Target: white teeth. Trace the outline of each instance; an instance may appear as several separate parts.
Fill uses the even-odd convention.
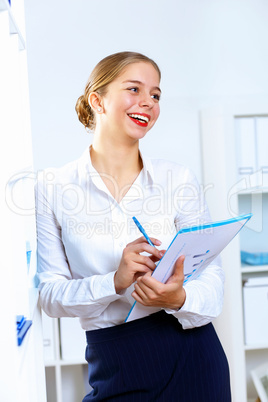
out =
[[[147,117],[136,114],[129,114],[130,117],[138,119],[142,121],[144,121],[148,123],[149,122],[149,118],[147,118]]]

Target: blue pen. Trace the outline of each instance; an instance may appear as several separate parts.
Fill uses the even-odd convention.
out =
[[[140,223],[137,219],[136,217],[132,217],[133,220],[136,225],[147,241],[151,246],[155,247],[155,246],[150,239],[144,229]]]

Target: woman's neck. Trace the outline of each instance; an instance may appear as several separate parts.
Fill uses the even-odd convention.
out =
[[[120,180],[120,178],[125,178],[130,175],[139,173],[142,168],[142,162],[140,158],[139,151],[139,144],[138,140],[134,142],[122,144],[115,141],[111,141],[107,140],[107,136],[104,141],[100,137],[95,136],[93,142],[91,149],[91,157],[92,163],[95,169],[100,173],[104,173],[112,176],[115,180]]]
[[[139,174],[143,167],[139,152],[139,142],[137,141],[127,144],[122,144],[107,140],[107,136],[104,142],[98,136],[94,137],[92,146],[90,151],[92,164],[95,169],[101,174],[102,179],[111,193],[119,203],[131,186]],[[117,186],[116,190],[114,189],[114,185],[110,184],[115,181]],[[112,176],[113,181],[109,180]],[[115,194],[121,194],[118,196]]]

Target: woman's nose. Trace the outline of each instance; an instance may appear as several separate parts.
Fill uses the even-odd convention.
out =
[[[148,107],[149,108],[153,107],[154,103],[154,101],[151,96],[150,94],[146,94],[144,93],[141,98],[139,104],[140,102],[140,106],[144,107]]]

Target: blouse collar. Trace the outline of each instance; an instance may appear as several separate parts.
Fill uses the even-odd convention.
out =
[[[93,179],[94,181],[95,177],[98,183],[98,187],[102,186],[101,181],[103,183],[98,173],[94,167],[93,167],[90,154],[90,150],[91,146],[86,148],[79,160],[79,169],[81,176],[85,176],[88,172]],[[140,154],[143,164],[143,176],[145,181],[144,185],[152,184],[154,180],[154,173],[152,163],[150,158],[146,156],[139,150]],[[101,182],[97,179],[100,178]]]

